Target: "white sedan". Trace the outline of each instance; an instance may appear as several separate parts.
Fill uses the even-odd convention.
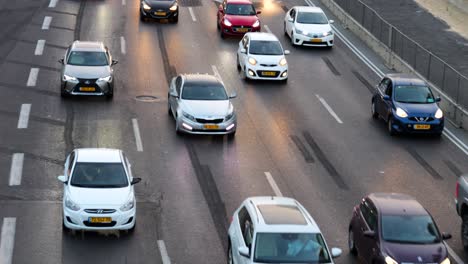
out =
[[[300,6],[296,6],[289,10],[286,14],[284,21],[284,33],[290,37],[292,45],[316,46],[321,47],[327,47],[331,48],[334,44],[334,33],[330,25],[334,21],[327,18],[322,9],[318,7]]]
[[[242,70],[246,79],[277,80],[287,81],[288,77],[288,64],[285,55],[289,54],[289,50],[283,50],[282,46],[276,36],[270,33],[255,32],[245,34],[241,41],[239,43],[237,54],[237,65],[239,70]]]
[[[136,207],[136,203],[133,185],[141,181],[141,178],[133,178],[132,176],[130,163],[121,150],[111,149],[90,148],[88,149],[76,149],[69,154],[65,163],[64,175],[57,177],[63,184],[64,188],[63,199],[63,224],[64,230],[68,229],[77,230],[131,230],[135,227]]]

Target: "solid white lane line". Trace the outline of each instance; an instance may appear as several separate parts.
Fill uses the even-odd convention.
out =
[[[44,54],[43,53],[44,48],[45,44],[46,41],[44,40],[38,40],[37,43],[34,54],[37,56],[40,55]]]
[[[454,135],[451,131],[446,128],[444,128],[443,134],[453,143],[457,146],[467,155],[468,155],[468,147],[464,142]]]
[[[29,116],[30,114],[31,108],[31,104],[22,104],[21,106],[20,113],[17,126],[18,129],[24,129],[28,127]]]
[[[14,153],[12,157],[12,161],[10,171],[9,186],[14,186],[21,185],[22,173],[23,169],[24,153]]]
[[[452,257],[457,264],[464,264],[464,261],[462,260],[461,259],[452,249],[444,240],[445,247],[446,246],[450,256]]]
[[[52,17],[48,16],[45,16],[44,19],[42,26],[42,30],[47,30],[51,27],[50,26],[52,20]]]
[[[265,25],[263,26],[265,30],[269,33],[273,33],[272,32],[268,26],[269,25]]]
[[[4,219],[3,217],[3,222],[1,231],[0,244],[0,264],[12,264],[12,260],[14,247],[15,236],[16,226],[16,218],[12,217],[5,217]]]
[[[124,37],[122,36],[120,37],[121,47],[121,52],[122,54],[126,54],[126,42]]]
[[[38,78],[39,68],[31,68],[27,83],[27,86],[36,86],[37,78]]]
[[[163,264],[170,264],[171,262],[168,254],[166,248],[165,244],[163,240],[158,240],[157,242],[159,250],[161,255],[162,261]]]
[[[190,15],[191,15],[193,21],[195,22],[198,20],[196,18],[193,10],[192,7],[188,7]]]
[[[214,75],[221,80],[222,80],[221,76],[216,66],[215,65],[211,65]]]
[[[49,6],[47,7],[51,8],[55,8],[57,4],[58,0],[50,0]]]
[[[326,99],[324,99],[317,94],[316,95],[316,96],[322,104],[328,111],[336,120],[337,122],[341,124],[343,123],[342,121],[334,111],[328,104],[325,100]]]
[[[278,186],[272,176],[270,172],[264,172],[267,179],[276,196],[282,197],[283,195],[280,190]]]
[[[141,152],[143,151],[143,147],[141,137],[139,128],[137,119],[133,118],[132,121],[135,138],[137,149],[137,151]]]

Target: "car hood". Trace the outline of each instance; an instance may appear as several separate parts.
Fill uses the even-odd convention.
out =
[[[439,108],[437,104],[436,103],[422,104],[417,104],[405,103],[395,102],[394,105],[404,110],[408,115],[413,116],[415,115],[420,116],[433,116],[435,113]]]
[[[228,114],[229,110],[232,106],[231,102],[228,100],[182,100],[181,105],[181,109],[187,113],[188,113],[196,118],[224,118]]]
[[[262,55],[250,54],[249,56],[253,57],[257,61],[257,65],[262,64],[279,64],[280,60],[285,56],[283,55]]]
[[[157,8],[166,9],[171,7],[176,1],[169,1],[151,0],[145,0],[146,3],[151,7],[155,9]]]
[[[384,243],[384,249],[387,254],[399,263],[440,263],[448,256],[446,248],[443,243],[427,244],[410,244],[388,243]]]
[[[69,197],[76,203],[81,207],[86,206],[120,206],[124,204],[128,200],[129,196],[132,192],[132,190],[130,186],[122,188],[83,188],[70,186],[68,190]]]
[[[230,21],[233,25],[240,26],[252,26],[258,19],[259,18],[255,15],[250,16],[246,16],[232,15],[226,14],[224,17]]]
[[[93,79],[101,78],[102,77],[106,77],[112,74],[112,70],[110,66],[82,66],[66,65],[64,70],[64,74],[70,76],[78,78]]]
[[[330,25],[328,24],[304,24],[296,23],[295,25],[296,29],[298,29],[302,31],[306,31],[309,33],[323,33],[328,32],[332,30]]]

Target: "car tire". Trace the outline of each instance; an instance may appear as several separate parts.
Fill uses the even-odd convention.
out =
[[[234,132],[227,135],[228,140],[233,140],[235,137],[236,131],[234,131]]]
[[[234,264],[233,257],[232,248],[230,240],[228,242],[227,262],[229,264]]]
[[[348,240],[348,244],[349,250],[352,255],[357,255],[357,250],[355,246],[354,232],[352,231],[352,227],[349,228]]]
[[[173,18],[172,21],[174,24],[177,24],[179,19],[178,15],[177,17]]]
[[[172,112],[171,107],[169,101],[168,104],[168,115],[171,116],[172,116]]]
[[[462,215],[461,235],[462,243],[463,246],[465,250],[468,250],[468,213],[466,213]]]
[[[291,32],[290,38],[292,46],[296,46],[294,36],[294,32]]]
[[[243,71],[244,75],[244,78],[245,82],[249,82],[251,80],[248,76],[248,74],[245,66]]]
[[[220,35],[222,39],[225,39],[226,37],[223,31],[221,29]]]
[[[391,115],[388,119],[387,125],[387,129],[390,136],[394,136],[396,133],[395,129],[393,127],[394,119]]]
[[[176,122],[175,126],[175,130],[177,135],[181,135],[182,133],[182,132],[179,127],[178,122],[176,117],[175,119],[175,124]]]
[[[140,10],[140,21],[145,22],[146,22],[146,18],[141,12]]]
[[[112,100],[113,98],[113,94],[114,96],[113,92],[114,91],[110,92],[107,94],[106,95],[106,99],[108,100]]]
[[[379,115],[376,110],[376,107],[375,102],[373,99],[371,105],[371,110],[372,118],[376,119],[380,116]]]
[[[61,88],[61,92],[60,93],[62,98],[68,98],[69,96],[69,94],[62,89]]]
[[[284,35],[287,37],[289,37],[289,34],[288,36],[286,28],[286,25],[285,21],[283,25],[284,29]]]
[[[219,22],[219,18],[217,18],[217,29],[220,30],[221,30],[221,27]]]
[[[281,80],[282,85],[283,84],[287,84],[288,80],[288,78]]]
[[[242,70],[239,60],[239,59],[238,55],[236,60],[237,66],[237,70],[240,71],[241,71],[241,68]]]

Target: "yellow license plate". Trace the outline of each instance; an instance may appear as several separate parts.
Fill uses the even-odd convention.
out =
[[[416,124],[418,125],[414,125],[414,129],[419,130],[426,130],[430,129],[430,125],[422,125],[418,124],[420,125]]]
[[[96,90],[95,87],[80,87],[80,91],[90,92],[94,92]]]
[[[262,72],[262,75],[265,76],[274,76],[277,74],[275,72],[269,71],[266,71]]]
[[[312,41],[310,42],[318,43],[322,42],[322,39],[318,38],[314,38],[310,40]]]
[[[243,33],[248,32],[248,29],[246,28],[239,28],[238,27],[237,32],[239,32]]]
[[[160,16],[166,16],[166,12],[155,12],[155,15]]]
[[[90,223],[110,223],[112,222],[112,218],[110,217],[90,217],[89,220]]]
[[[220,127],[217,125],[209,124],[205,124],[204,127],[206,129],[210,129],[210,130],[214,129],[218,129]]]

